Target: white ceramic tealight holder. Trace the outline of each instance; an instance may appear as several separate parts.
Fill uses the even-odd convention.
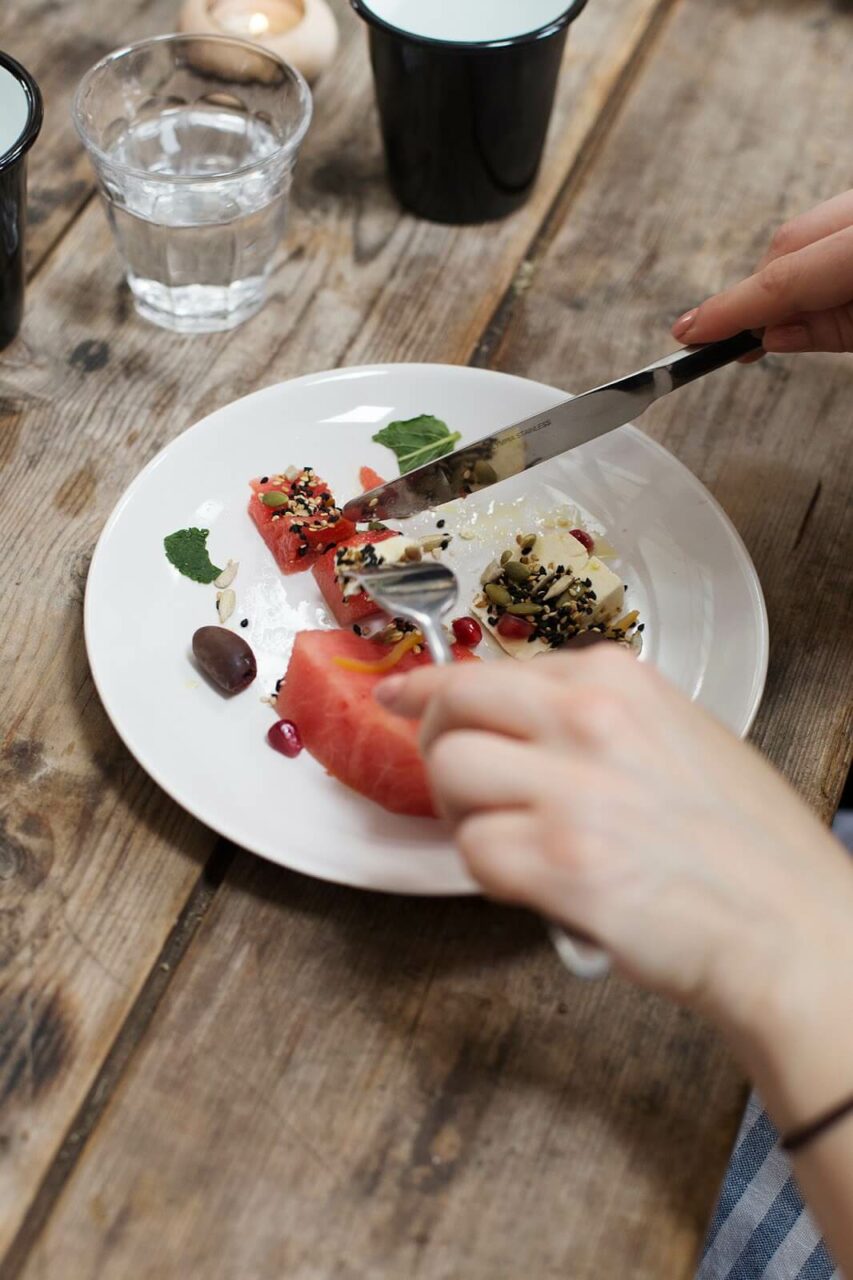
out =
[[[186,0],[180,12],[179,28],[182,33],[212,34],[243,38],[263,46],[300,71],[310,83],[315,81],[334,59],[338,45],[338,25],[327,0]]]

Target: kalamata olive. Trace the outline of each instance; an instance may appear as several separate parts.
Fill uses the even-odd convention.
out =
[[[224,627],[211,625],[202,627],[195,632],[192,639],[192,650],[197,663],[214,684],[228,694],[238,693],[248,687],[256,677],[257,665],[252,649],[242,637]]]

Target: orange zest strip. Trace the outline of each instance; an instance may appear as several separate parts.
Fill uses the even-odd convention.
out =
[[[420,632],[415,631],[407,634],[395,645],[385,657],[374,662],[369,662],[336,655],[332,660],[335,664],[347,670],[365,674],[383,674],[393,669],[405,655],[417,646],[423,644],[423,637]]]

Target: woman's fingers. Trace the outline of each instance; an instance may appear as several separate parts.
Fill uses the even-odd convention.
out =
[[[441,736],[425,754],[428,776],[443,815],[456,824],[470,814],[482,811],[532,807],[548,798],[549,789],[559,789],[565,773],[565,762],[554,754],[541,753],[530,745],[490,733],[473,730],[457,730]]]
[[[424,667],[405,676],[390,678],[377,686],[376,697],[387,708],[404,717],[421,719],[421,746],[425,752],[440,735],[458,728],[486,730],[513,738],[541,737],[547,735],[548,700],[535,692],[542,680],[537,675],[513,665],[511,676],[505,663],[463,663],[453,667]]]
[[[853,302],[848,306],[794,317],[787,324],[768,327],[763,338],[765,352],[788,353],[815,351],[842,353],[853,352]]]
[[[542,906],[553,912],[555,908],[555,880],[559,874],[538,856],[540,823],[535,813],[528,809],[506,810],[476,813],[464,819],[455,830],[456,842],[472,876],[489,896],[504,900]]]
[[[478,664],[467,663],[448,674],[448,678],[433,694],[424,712],[420,732],[421,748],[425,753],[440,736],[456,729],[475,729],[519,739],[556,740],[552,705],[545,693],[541,676],[535,672],[521,669],[515,664],[510,668],[505,662],[487,662]]]
[[[853,226],[849,226],[795,252],[775,258],[754,275],[717,295],[680,319],[673,328],[673,334],[680,341],[691,344],[724,339],[744,329],[772,328],[789,325],[793,317],[848,307],[853,299]]]
[[[834,197],[783,224],[774,235],[768,249],[755,270],[759,271],[775,258],[792,253],[849,226],[853,226],[853,189]]]

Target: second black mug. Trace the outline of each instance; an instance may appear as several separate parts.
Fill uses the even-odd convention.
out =
[[[569,25],[584,8],[585,0],[434,0],[350,0],[368,26],[376,91],[390,183],[401,204],[425,219],[446,223],[474,223],[500,218],[521,206],[532,190],[542,156]]]

